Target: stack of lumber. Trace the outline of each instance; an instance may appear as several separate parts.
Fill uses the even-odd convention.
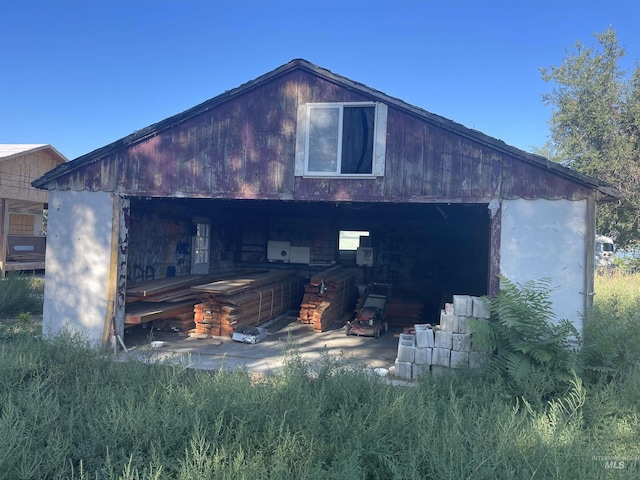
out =
[[[323,332],[333,323],[342,319],[347,311],[353,307],[355,288],[355,273],[344,271],[342,267],[338,266],[327,269],[312,276],[309,282],[305,287],[305,292],[300,306],[299,321],[304,324],[312,324],[315,332]]]
[[[385,316],[385,320],[390,327],[399,327],[405,329],[411,329],[416,324],[422,323],[423,307],[423,303],[417,300],[409,292],[393,291],[386,305]],[[357,315],[365,299],[364,297],[359,297],[355,309]]]
[[[170,318],[156,320],[150,323],[154,330],[160,330],[178,332],[186,332],[194,329],[195,327],[193,310],[189,310],[189,311]]]
[[[394,291],[387,305],[385,319],[389,326],[403,328],[422,323],[423,313],[423,303],[410,294],[400,291]]]
[[[187,316],[190,315],[193,323],[193,306],[198,303],[199,297],[197,293],[191,290],[193,286],[210,282],[221,276],[205,275],[188,275],[184,276],[162,278],[132,285],[126,289],[125,325],[135,325],[152,321],[157,322],[172,319],[179,319],[174,323],[182,329],[187,329]],[[226,278],[241,274],[225,274]]]
[[[230,336],[237,330],[260,325],[299,305],[304,281],[297,271],[270,271],[251,274],[228,280],[222,280],[203,285],[192,287],[193,291],[198,292],[201,302],[194,306],[194,315],[196,326],[196,333],[217,336]]]
[[[198,297],[195,293],[191,291],[191,286],[211,280],[201,275],[185,275],[187,276],[170,277],[149,281],[128,286],[126,292],[126,303],[143,302],[174,302],[186,300]]]

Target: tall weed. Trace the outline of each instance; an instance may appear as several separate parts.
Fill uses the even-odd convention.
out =
[[[410,387],[392,385],[347,358],[326,356],[319,367],[306,363],[295,350],[287,352],[285,372],[256,381],[247,370],[193,371],[181,366],[133,361],[116,362],[106,354],[90,349],[82,338],[65,334],[48,341],[23,334],[0,342],[0,478],[145,479],[243,479],[287,478],[296,479],[551,478],[607,478],[609,473],[596,456],[637,458],[640,439],[639,409],[640,372],[629,374],[627,383],[585,386],[573,376],[565,393],[537,409],[513,398],[504,379],[492,382],[464,371],[445,377],[428,377]],[[621,478],[637,476],[637,465],[628,461]]]
[[[43,303],[41,295],[41,287],[38,281],[34,280],[34,277],[16,274],[10,274],[5,278],[0,280],[0,317],[14,316],[23,313],[39,314],[42,313]]]
[[[594,381],[618,378],[622,379],[640,367],[640,314],[640,274],[627,275],[619,274],[603,276],[598,275],[595,279],[595,293],[593,309],[587,315],[584,322],[584,348],[582,354],[582,359],[588,378]]]

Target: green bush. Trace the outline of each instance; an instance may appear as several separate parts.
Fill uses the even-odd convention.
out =
[[[485,299],[489,305],[491,313],[491,319],[488,323],[477,320],[470,322],[475,344],[492,353],[485,369],[488,375],[501,377],[514,395],[538,402],[565,390],[573,378],[573,371],[577,368],[575,351],[579,344],[579,334],[571,322],[563,318],[556,322],[549,297],[552,291],[549,280],[531,281],[523,285],[516,284],[505,277],[501,277],[501,290],[493,299]]]
[[[42,294],[43,290],[43,280],[30,276],[15,274],[11,274],[0,281],[0,316],[4,317],[17,315],[22,313],[41,314],[43,306]]]

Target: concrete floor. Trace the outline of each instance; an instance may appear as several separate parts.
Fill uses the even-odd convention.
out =
[[[181,363],[193,368],[233,370],[239,368],[245,368],[253,373],[263,374],[276,373],[284,366],[285,352],[295,349],[303,360],[313,365],[320,363],[325,355],[345,358],[357,365],[363,365],[368,368],[388,369],[393,366],[397,355],[398,340],[401,329],[391,328],[379,338],[346,336],[344,326],[340,324],[336,324],[325,332],[315,334],[312,325],[300,323],[294,314],[285,314],[262,326],[267,328],[268,332],[267,338],[256,344],[244,344],[227,337],[214,337],[204,338],[168,331],[158,331],[137,327],[126,333],[124,340],[129,352],[124,356],[133,356]],[[160,348],[151,348],[150,340],[165,342]]]

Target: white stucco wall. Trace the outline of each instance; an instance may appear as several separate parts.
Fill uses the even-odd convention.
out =
[[[585,306],[585,268],[586,254],[585,237],[587,230],[587,201],[551,200],[517,200],[503,200],[502,207],[500,262],[500,270],[503,275],[516,283],[523,284],[530,280],[539,280],[546,277],[551,279],[551,284],[555,289],[551,297],[554,310],[558,319],[564,318],[573,322],[579,332],[582,332],[582,323]]]
[[[65,329],[80,333],[95,345],[99,345],[102,337],[106,313],[108,288],[113,208],[111,194],[104,192],[72,191],[50,191],[43,319],[43,333],[48,336]]]

